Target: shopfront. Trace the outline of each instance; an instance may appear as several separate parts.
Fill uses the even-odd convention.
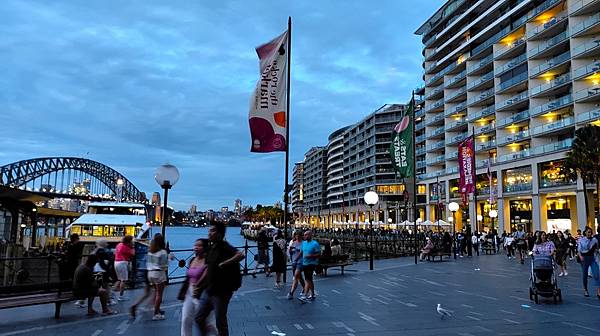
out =
[[[533,230],[532,219],[532,199],[518,198],[517,199],[509,201],[510,227],[509,231],[517,231],[521,224],[526,232],[530,232]]]

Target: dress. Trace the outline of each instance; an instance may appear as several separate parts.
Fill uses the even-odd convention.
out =
[[[273,244],[273,263],[271,267],[271,272],[281,273],[285,272],[286,266],[286,258],[285,249],[286,243],[284,239],[276,239]]]

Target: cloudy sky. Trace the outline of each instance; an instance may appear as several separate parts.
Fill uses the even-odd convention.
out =
[[[117,169],[147,194],[158,189],[153,177],[154,169],[165,161],[176,165],[182,174],[170,197],[177,208],[187,209],[194,202],[201,209],[217,208],[239,198],[246,204],[272,204],[282,196],[284,153],[260,154],[251,153],[247,118],[250,95],[258,78],[258,63],[254,48],[286,30],[288,14],[293,17],[291,148],[290,163],[300,161],[311,146],[324,145],[333,130],[357,121],[385,103],[406,102],[412,89],[420,84],[421,64],[420,39],[412,33],[445,1],[440,0],[406,1],[391,0],[371,1],[88,1],[41,1],[4,0],[0,9],[0,158],[0,165],[24,159],[46,156],[74,156],[90,158]]]

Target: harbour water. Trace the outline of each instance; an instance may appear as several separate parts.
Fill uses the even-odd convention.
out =
[[[208,227],[192,228],[194,227],[167,227],[166,232],[166,239],[169,243],[171,249],[191,249],[196,239],[201,238],[208,238]],[[245,243],[244,237],[240,235],[240,227],[232,227],[227,229],[226,234],[226,240],[232,245],[236,247],[242,247]],[[248,245],[253,245],[251,241]]]

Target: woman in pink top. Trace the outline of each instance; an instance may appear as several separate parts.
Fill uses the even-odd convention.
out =
[[[124,295],[125,284],[124,282],[128,280],[128,264],[131,259],[135,254],[135,250],[133,246],[133,237],[129,235],[123,238],[121,243],[116,246],[115,253],[115,272],[117,276],[118,281],[115,285],[115,291],[119,291],[120,294],[117,300],[122,301],[127,299]]]
[[[193,248],[195,256],[191,260],[189,263],[189,267],[186,273],[186,278],[183,285],[180,290],[178,297],[179,300],[183,300],[182,314],[181,333],[182,336],[192,336],[192,332],[194,319],[199,306],[199,300],[194,298],[194,291],[197,290],[197,286],[204,276],[206,272],[205,256],[205,252],[208,248],[207,240],[203,239],[197,239]]]

